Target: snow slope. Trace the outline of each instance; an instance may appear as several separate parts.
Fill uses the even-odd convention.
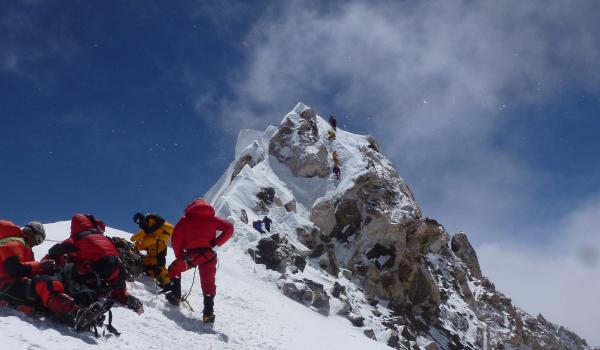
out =
[[[218,292],[215,308],[217,321],[213,328],[204,326],[199,319],[202,306],[202,299],[197,276],[190,301],[195,313],[186,308],[175,308],[167,304],[162,296],[155,297],[153,281],[143,276],[136,282],[128,284],[130,292],[143,300],[146,312],[140,316],[122,307],[113,307],[114,319],[113,324],[122,334],[119,338],[111,335],[97,339],[90,333],[77,333],[55,322],[39,319],[33,319],[9,308],[0,308],[0,340],[3,349],[166,349],[202,348],[210,349],[386,349],[385,345],[366,338],[359,329],[352,327],[348,321],[338,316],[325,317],[283,296],[273,282],[275,275],[261,266],[254,266],[250,258],[232,244],[219,251],[220,262],[217,277]],[[45,225],[48,241],[34,249],[37,257],[41,257],[56,241],[64,239],[69,231],[69,221]],[[185,293],[192,284],[193,274],[191,270],[183,274],[182,288]],[[128,238],[132,234],[107,227],[107,235]],[[171,251],[167,257],[169,262],[174,258]]]

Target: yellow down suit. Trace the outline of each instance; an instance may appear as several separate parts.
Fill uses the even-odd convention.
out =
[[[168,243],[173,231],[173,225],[165,220],[161,217],[155,214],[147,214],[144,219],[140,221],[139,226],[142,229],[132,236],[131,240],[139,251],[146,251],[146,255],[143,262],[146,268],[146,273],[150,276],[156,279],[161,287],[166,286],[170,281],[166,267],[166,256]]]

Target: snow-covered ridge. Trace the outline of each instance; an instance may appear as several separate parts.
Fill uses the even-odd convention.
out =
[[[325,148],[329,154],[328,165],[329,174],[332,165],[331,160],[331,152],[336,151],[340,160],[343,175],[339,181],[334,179],[333,175],[325,177],[302,177],[294,176],[291,170],[268,153],[271,139],[277,131],[277,127],[269,126],[265,131],[251,130],[240,130],[235,149],[236,159],[212,188],[205,194],[205,198],[215,205],[219,213],[226,216],[230,214],[232,208],[228,208],[225,204],[231,202],[226,199],[227,194],[248,194],[257,193],[255,189],[271,183],[276,186],[276,192],[284,202],[288,199],[296,199],[302,210],[306,211],[310,209],[316,200],[333,198],[342,194],[355,185],[354,181],[366,172],[369,167],[369,160],[362,156],[359,149],[373,146],[373,140],[368,136],[358,135],[339,129],[336,133],[336,141],[327,141],[327,132],[330,128],[329,123],[316,114],[315,118],[318,131],[318,138],[319,142],[313,145],[303,145],[295,136],[291,144],[303,150],[302,154],[318,152],[319,146]],[[392,214],[397,216],[408,215],[421,215],[413,213],[400,213],[406,211],[421,212],[411,194],[403,197],[397,205],[399,213]],[[294,109],[284,117],[284,121],[289,120],[299,124],[301,113],[311,108],[299,102]],[[236,165],[249,156],[253,161],[245,161],[239,177],[234,177]],[[388,160],[383,157],[380,161],[386,164],[373,164],[374,167],[392,167]],[[286,148],[282,152],[294,156],[290,149]],[[255,198],[250,198],[247,204],[253,205]],[[248,182],[255,182],[254,186]],[[247,205],[244,209],[250,209]]]

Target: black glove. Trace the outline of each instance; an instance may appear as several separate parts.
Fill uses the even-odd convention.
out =
[[[40,266],[42,271],[42,274],[46,275],[50,275],[54,273],[56,270],[56,264],[54,260],[44,260],[40,262]]]

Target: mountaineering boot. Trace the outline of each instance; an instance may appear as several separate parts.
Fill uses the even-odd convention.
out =
[[[158,269],[156,276],[158,276],[156,278],[160,287],[163,288],[170,284],[170,280],[167,269],[163,267]]]
[[[104,313],[108,312],[114,303],[114,301],[110,299],[104,302],[96,302],[87,307],[77,309],[76,313],[75,313],[73,322],[74,329],[78,332],[88,330],[94,325],[98,323],[102,323],[104,319]]]
[[[179,306],[181,302],[181,279],[179,278],[176,278],[172,279],[169,286],[168,285],[168,290],[170,290],[166,295],[166,299],[172,304],[176,306]]]
[[[203,318],[203,322],[206,323],[214,323],[215,321],[214,308],[214,296],[210,295],[204,295],[204,301]]]

